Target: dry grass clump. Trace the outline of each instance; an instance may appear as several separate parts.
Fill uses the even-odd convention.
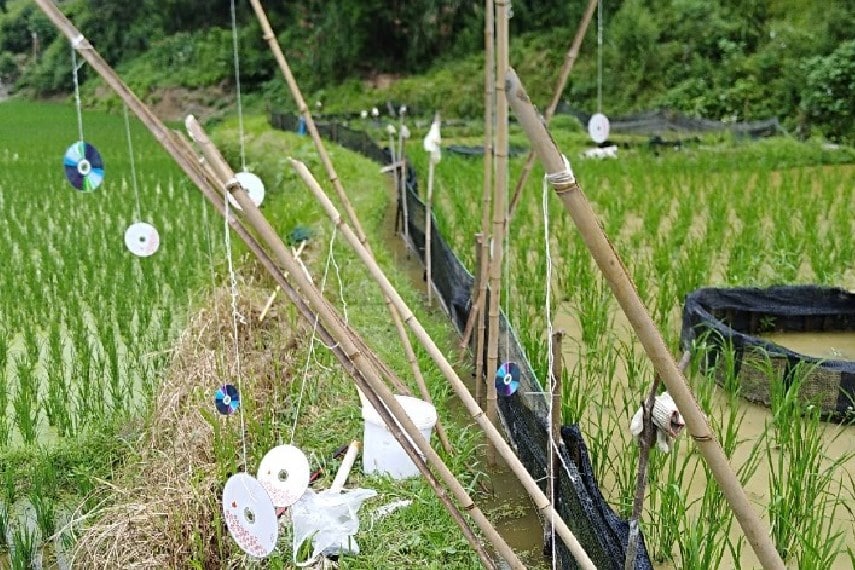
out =
[[[78,516],[84,523],[75,548],[75,566],[87,568],[184,568],[204,559],[204,568],[231,566],[228,542],[220,539],[226,531],[220,517],[219,497],[225,480],[219,475],[215,449],[215,425],[224,430],[233,430],[238,441],[240,423],[218,415],[213,402],[213,395],[218,385],[236,380],[231,299],[228,290],[219,290],[191,320],[174,349],[172,361],[162,385],[158,387],[155,404],[137,456],[129,460],[112,482],[104,482],[97,498],[101,505],[95,512]],[[244,391],[249,380],[252,384],[253,407],[261,408],[273,402],[274,371],[289,368],[300,336],[279,302],[275,303],[260,323],[258,319],[270,292],[241,284],[238,312],[245,318],[239,325],[240,355]],[[283,375],[276,374],[279,383]]]

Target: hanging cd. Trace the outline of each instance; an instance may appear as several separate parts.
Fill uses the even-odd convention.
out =
[[[97,149],[90,144],[83,141],[78,141],[69,146],[65,153],[63,161],[66,177],[71,184],[77,189],[84,192],[92,192],[100,186],[104,178],[104,168],[101,156]]]
[[[521,371],[518,365],[512,361],[508,363],[504,363],[500,366],[495,375],[495,385],[498,394],[504,396],[510,396],[516,392],[519,386],[521,375]]]
[[[608,139],[610,127],[608,118],[603,113],[597,113],[592,115],[588,123],[588,131],[589,135],[593,141],[598,144],[605,142]]]
[[[253,477],[246,473],[237,473],[229,478],[223,490],[222,503],[223,511],[228,530],[242,550],[257,558],[264,558],[272,552],[276,544],[278,536],[278,524],[274,506],[262,485]]]
[[[125,245],[131,253],[139,257],[147,257],[153,255],[159,249],[159,235],[155,227],[147,223],[138,222],[129,226],[124,235]]]
[[[228,384],[220,387],[215,394],[215,404],[220,414],[226,415],[230,415],[236,412],[240,405],[240,397],[237,388],[232,385]]]
[[[257,477],[259,481],[268,493],[275,507],[288,507],[294,504],[305,492],[309,486],[310,478],[309,462],[304,453],[298,448],[292,445],[280,445],[270,450],[264,457],[259,466]]]
[[[236,174],[235,177],[240,184],[246,191],[250,199],[256,207],[260,206],[263,201],[265,194],[264,184],[258,176],[252,173],[244,171]],[[241,211],[242,209],[233,196],[229,193],[228,198],[231,206]]]

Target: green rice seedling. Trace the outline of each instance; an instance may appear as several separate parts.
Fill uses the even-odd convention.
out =
[[[36,374],[36,363],[32,360],[32,356],[26,352],[16,357],[13,365],[17,382],[12,404],[15,415],[16,427],[22,441],[29,444],[35,442],[38,434],[41,409],[38,394],[38,380]]]

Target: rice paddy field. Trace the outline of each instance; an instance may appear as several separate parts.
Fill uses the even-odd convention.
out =
[[[54,534],[58,512],[68,508],[61,497],[87,497],[97,478],[108,476],[135,435],[133,427],[151,406],[177,334],[183,328],[192,293],[211,280],[211,228],[198,191],[188,185],[172,160],[135,120],[129,130],[136,167],[140,218],[136,217],[137,200],[130,164],[131,154],[122,115],[83,112],[84,139],[101,151],[107,177],[101,187],[90,194],[75,190],[64,177],[63,156],[67,147],[79,139],[74,106],[11,101],[0,104],[0,261],[0,421],[0,544],[17,543],[19,554],[32,544],[35,525],[19,527],[13,533],[7,523],[23,510],[31,510],[44,538]],[[155,225],[161,237],[159,253],[150,258],[135,258],[124,245],[125,228],[140,220]]]
[[[728,136],[656,155],[645,148],[619,149],[617,160],[582,160],[579,155],[585,144],[578,127],[561,118],[552,131],[560,149],[569,157],[577,178],[629,272],[640,295],[674,354],[678,356],[682,301],[686,294],[699,287],[812,283],[855,288],[855,223],[851,214],[855,199],[855,167],[850,153],[787,140],[733,141]],[[627,426],[651,387],[653,369],[560,202],[550,188],[544,214],[542,172],[536,166],[510,227],[502,302],[540,378],[546,377],[544,219],[549,219],[555,327],[565,329],[563,422],[580,424],[589,446],[595,471],[606,498],[624,518],[631,513],[638,453]],[[687,374],[698,400],[756,509],[769,525],[777,548],[790,568],[852,568],[855,562],[855,427],[822,422],[817,411],[798,400],[799,381],[786,391],[770,369],[768,378],[775,388],[771,408],[753,406],[742,399],[732,371],[723,362],[723,388],[699,370],[696,356]],[[642,526],[647,546],[657,568],[758,567],[757,561],[691,440],[683,437],[668,456],[654,450]],[[479,231],[483,168],[481,159],[445,153],[437,168],[433,208],[442,232],[468,267],[474,267],[475,234]],[[427,160],[417,136],[408,157],[421,173],[427,172]],[[470,132],[443,133],[444,141],[483,144]],[[508,164],[512,191],[525,158],[516,157]],[[511,144],[526,144],[521,132],[512,128]]]

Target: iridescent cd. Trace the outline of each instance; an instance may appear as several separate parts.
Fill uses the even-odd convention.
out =
[[[100,186],[104,178],[104,168],[101,156],[97,149],[90,144],[83,141],[78,141],[69,146],[65,153],[63,161],[66,177],[71,184],[77,189],[84,192],[92,192]]]
[[[597,113],[592,115],[588,124],[588,131],[589,135],[593,141],[598,144],[605,142],[608,139],[610,128],[609,120],[603,113]]]
[[[155,227],[147,223],[138,222],[129,226],[124,235],[125,245],[131,253],[139,257],[147,257],[152,255],[159,249],[159,235]]]
[[[222,498],[222,507],[228,530],[240,548],[255,558],[263,558],[269,555],[275,547],[278,536],[278,524],[274,506],[263,486],[253,477],[246,473],[237,473],[229,478],[224,488]]]
[[[500,366],[495,375],[495,385],[498,394],[502,396],[510,396],[516,392],[519,386],[521,375],[521,371],[518,365],[512,361],[508,363],[504,363]]]
[[[252,173],[244,171],[236,174],[235,177],[247,193],[250,199],[256,207],[260,206],[264,199],[265,194],[265,190],[263,182],[258,176]],[[228,197],[231,207],[242,210],[240,206],[230,193]]]
[[[230,415],[236,412],[240,405],[240,397],[237,388],[232,385],[228,384],[220,387],[215,394],[215,404],[220,414],[226,415]]]
[[[270,450],[264,457],[260,463],[257,475],[258,480],[267,491],[275,507],[288,507],[294,504],[307,490],[310,480],[310,471],[308,459],[300,449],[292,445],[280,445]]]

